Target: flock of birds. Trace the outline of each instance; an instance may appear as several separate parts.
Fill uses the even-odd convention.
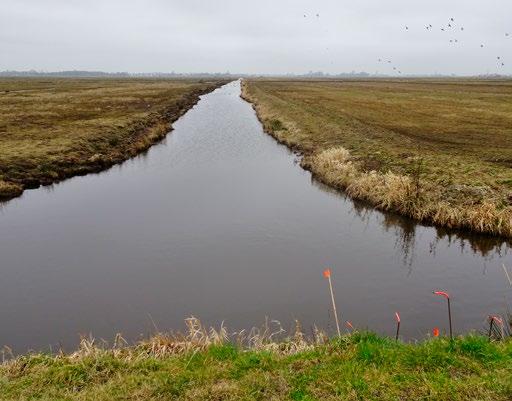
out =
[[[439,27],[440,31],[445,32],[455,33],[456,32],[461,33],[465,31],[465,26],[457,26],[455,18],[451,17],[447,24]],[[504,67],[505,63],[502,56],[496,56],[496,61],[499,67]],[[392,64],[392,60],[384,60],[380,57],[377,62],[381,63]],[[429,24],[424,27],[428,31],[432,31],[436,28],[431,24]],[[452,38],[448,41],[454,44],[459,42],[459,38]],[[393,70],[399,74],[403,74],[396,66],[392,66]],[[511,38],[510,32],[505,32],[504,36],[507,38]],[[408,31],[411,29],[406,25],[404,30]],[[484,48],[486,44],[480,44],[480,48]]]
[[[441,32],[449,32],[454,34],[457,33],[462,34],[465,30],[465,26],[457,26],[455,19],[456,18],[450,17],[447,24],[439,27]],[[402,74],[402,72],[391,60],[387,59],[379,58],[377,62],[387,64],[385,65],[391,64],[392,70],[399,74]],[[497,65],[500,67],[505,67],[505,63],[503,57],[499,54],[496,58]],[[460,43],[459,38],[453,38],[449,39],[449,43],[456,44]],[[436,28],[431,24],[427,24],[429,25],[425,25],[425,29],[428,31],[432,31]],[[505,32],[504,36],[507,38],[512,38],[511,33]],[[313,17],[320,18],[320,14],[316,13]],[[410,27],[406,25],[404,30],[409,31]],[[481,43],[479,48],[484,48],[485,44]],[[303,17],[308,18],[308,14],[304,14]]]

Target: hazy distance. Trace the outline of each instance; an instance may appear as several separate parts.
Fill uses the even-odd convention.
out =
[[[356,71],[386,74],[445,74],[512,74],[512,2],[508,0],[437,0],[421,1],[399,0],[364,0],[354,1],[336,0],[304,1],[262,0],[254,1],[232,0],[201,1],[153,0],[1,0],[0,5],[0,70],[90,70],[140,72],[216,72],[281,74],[314,71],[333,73]]]

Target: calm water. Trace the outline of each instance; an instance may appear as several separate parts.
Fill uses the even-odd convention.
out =
[[[493,239],[451,236],[392,215],[379,213],[323,188],[296,164],[296,157],[264,133],[250,105],[239,98],[240,85],[237,81],[201,98],[200,103],[174,124],[174,132],[147,153],[101,174],[73,178],[55,186],[25,192],[22,197],[3,205],[0,214],[0,345],[8,345],[18,352],[61,344],[70,349],[77,341],[80,332],[111,340],[117,331],[133,340],[154,330],[152,319],[160,330],[183,328],[183,318],[194,315],[215,326],[224,320],[229,328],[240,329],[260,325],[267,315],[289,328],[296,317],[307,330],[314,323],[332,330],[327,283],[322,277],[324,267],[331,266],[341,320],[388,334],[394,333],[393,313],[400,310],[404,337],[421,338],[435,326],[446,327],[446,303],[430,294],[433,289],[445,289],[452,293],[455,331],[481,329],[488,313],[503,313],[508,290],[501,263],[512,264],[508,245]]]

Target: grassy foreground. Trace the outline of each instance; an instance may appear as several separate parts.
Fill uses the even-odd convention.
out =
[[[251,80],[244,82],[243,97],[253,103],[266,130],[281,142],[301,152],[304,156],[302,164],[324,183],[346,191],[352,197],[368,201],[380,209],[395,211],[413,218],[442,226],[468,229],[477,232],[512,237],[512,80],[412,80],[347,80],[343,81]]]
[[[93,342],[83,340],[79,350],[69,355],[32,354],[8,361],[0,365],[0,400],[184,400],[476,400],[503,401],[512,399],[512,341],[489,342],[487,338],[473,335],[458,338],[452,343],[443,337],[416,344],[406,344],[379,337],[370,333],[354,333],[336,339],[308,342],[300,335],[280,343],[252,339],[250,348],[225,343],[223,332],[209,331],[182,338],[160,335],[131,347],[121,346],[119,341],[110,349],[96,347]]]
[[[129,79],[8,78],[2,78],[0,82],[0,173],[0,198],[7,199],[20,195],[24,189],[52,183],[74,175],[98,171],[136,155],[164,137],[173,122],[197,102],[198,96],[212,90],[223,82],[205,82],[196,80]]]

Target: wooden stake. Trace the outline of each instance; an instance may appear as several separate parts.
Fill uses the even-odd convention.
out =
[[[326,269],[324,272],[324,276],[328,279],[333,309],[336,325],[338,336],[341,336],[341,334],[338,317],[337,312],[334,295],[331,279],[331,273],[330,269]]]

